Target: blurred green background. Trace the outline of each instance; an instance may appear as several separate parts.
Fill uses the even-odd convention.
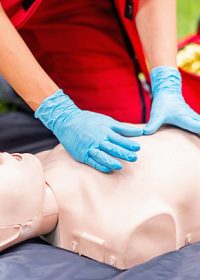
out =
[[[179,39],[184,37],[192,33],[196,33],[197,23],[200,18],[200,0],[178,0],[177,3],[177,13],[178,31],[178,35]],[[168,0],[164,0],[162,1],[166,1]]]

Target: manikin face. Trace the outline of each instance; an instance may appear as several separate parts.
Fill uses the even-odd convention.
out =
[[[41,210],[44,197],[44,183],[45,185],[43,170],[42,166],[40,162],[35,156],[28,154],[16,154],[0,153],[0,227],[9,225],[18,224],[22,225],[28,221],[34,219],[38,214]]]

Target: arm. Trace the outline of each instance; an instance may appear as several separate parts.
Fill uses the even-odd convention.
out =
[[[40,66],[33,56],[24,42],[7,17],[0,3],[0,74],[7,80],[23,99],[27,102],[30,107],[34,110],[40,105],[45,98],[51,95],[58,90],[57,86],[50,78]]]
[[[176,61],[177,45],[176,19],[176,0],[139,0],[139,9],[136,18],[136,23],[141,40],[151,69],[158,66],[163,65],[177,67]]]
[[[157,131],[163,124],[171,124],[194,133],[200,133],[200,116],[187,105],[182,95],[182,85],[181,76],[177,68],[176,57],[177,49],[176,26],[176,0],[139,0],[139,8],[136,20],[137,27],[143,46],[148,61],[150,66],[151,72],[150,71],[153,100],[150,119],[147,125],[144,129],[144,134],[151,134]]]
[[[10,22],[5,13],[0,4],[0,73],[29,105],[34,110],[36,110],[35,117],[39,118],[48,129],[52,130],[55,135],[65,148],[76,160],[89,165],[103,172],[110,172],[113,170],[122,168],[122,164],[111,156],[115,156],[132,162],[136,160],[136,156],[135,152],[139,150],[139,146],[137,143],[133,144],[130,140],[125,137],[130,136],[142,135],[142,129],[134,128],[126,126],[118,122],[113,119],[103,115],[87,111],[80,110],[67,95],[62,92],[39,65],[24,42]]]

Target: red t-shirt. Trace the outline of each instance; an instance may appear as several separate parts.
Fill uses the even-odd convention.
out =
[[[27,44],[41,65],[50,76],[72,99],[80,108],[105,114],[121,121],[133,123],[138,123],[142,122],[142,112],[141,93],[138,86],[133,60],[128,50],[124,37],[123,30],[117,17],[111,0],[84,0],[80,1],[66,0],[50,0],[42,2],[38,9],[31,18],[19,31]]]

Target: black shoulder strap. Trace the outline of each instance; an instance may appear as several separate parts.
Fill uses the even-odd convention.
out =
[[[133,0],[126,0],[125,9],[124,15],[127,19],[132,20],[133,18],[133,7],[134,9],[133,4]]]
[[[22,6],[25,11],[27,11],[35,1],[36,0],[22,0]]]

